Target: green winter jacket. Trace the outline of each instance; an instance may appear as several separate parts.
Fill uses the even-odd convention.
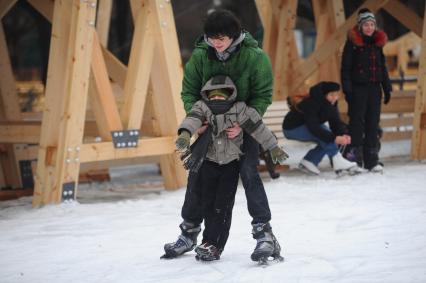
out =
[[[186,113],[189,113],[194,103],[200,99],[200,92],[205,83],[212,77],[216,75],[225,75],[230,77],[237,87],[237,101],[243,101],[249,106],[254,108],[262,117],[267,108],[272,102],[272,95],[273,77],[271,64],[268,57],[249,33],[246,33],[240,47],[227,61],[223,62],[218,60],[212,47],[209,47],[202,36],[198,41],[190,59],[185,66],[181,97],[183,102]]]

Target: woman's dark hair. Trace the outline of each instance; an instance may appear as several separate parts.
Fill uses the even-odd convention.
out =
[[[235,39],[239,37],[241,33],[241,26],[240,22],[236,16],[231,12],[227,10],[217,10],[209,14],[204,25],[204,31],[205,35],[209,38],[216,38],[220,36],[227,36],[230,38]]]

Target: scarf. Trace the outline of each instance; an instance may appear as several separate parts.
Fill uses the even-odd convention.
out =
[[[202,165],[207,154],[208,148],[212,141],[212,127],[209,125],[204,133],[198,137],[198,139],[191,145],[189,149],[182,154],[181,159],[183,163],[184,168],[188,170],[192,173],[197,174]]]
[[[217,57],[219,61],[224,62],[229,59],[230,56],[236,51],[239,44],[243,41],[245,37],[245,33],[242,32],[238,38],[234,40],[228,48],[222,52],[218,52],[214,47],[208,40],[207,36],[205,34],[204,36],[204,40],[208,45],[214,49],[216,56]]]

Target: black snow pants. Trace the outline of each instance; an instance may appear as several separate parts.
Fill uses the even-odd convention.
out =
[[[379,141],[378,132],[380,120],[382,93],[380,83],[370,83],[366,84],[353,84],[353,92],[348,104],[349,126],[349,130],[351,137],[351,147],[362,151],[364,168],[370,169],[378,164],[378,147]]]
[[[239,162],[239,170],[247,201],[248,211],[252,218],[252,224],[261,223],[268,223],[271,219],[271,214],[267,197],[262,181],[257,170],[257,166],[259,161],[259,145],[255,139],[248,134],[244,133],[242,150],[243,154]],[[184,220],[199,225],[203,220],[203,213],[201,205],[201,189],[200,180],[196,174],[189,173],[188,182],[183,207],[182,205],[181,215]]]
[[[202,197],[201,195],[204,218],[204,224],[205,228],[203,232],[203,238],[202,243],[207,242],[214,245],[219,249],[223,250],[228,239],[232,218],[232,214],[238,182],[239,174],[238,175],[239,169],[238,161],[236,160],[224,165],[220,165],[214,162],[208,161],[204,162],[200,170],[199,176],[202,186]]]

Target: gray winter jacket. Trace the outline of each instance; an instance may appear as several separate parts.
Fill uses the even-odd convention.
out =
[[[265,150],[269,150],[277,146],[277,139],[272,133],[264,124],[261,117],[255,109],[247,106],[244,102],[235,102],[229,110],[223,114],[214,115],[211,109],[206,105],[208,91],[215,89],[228,88],[232,90],[232,93],[228,100],[235,101],[237,94],[237,90],[234,84],[230,78],[226,77],[225,82],[220,84],[212,84],[212,79],[209,80],[201,90],[201,99],[194,104],[191,110],[181,124],[178,131],[179,133],[183,130],[187,130],[192,135],[202,126],[204,121],[208,121],[208,124],[213,127],[212,136],[212,142],[209,147],[207,152],[206,159],[221,164],[226,164],[234,160],[239,158],[242,153],[240,149],[243,142],[243,132],[233,139],[228,139],[225,129],[233,127],[237,122],[244,131],[252,136]]]

